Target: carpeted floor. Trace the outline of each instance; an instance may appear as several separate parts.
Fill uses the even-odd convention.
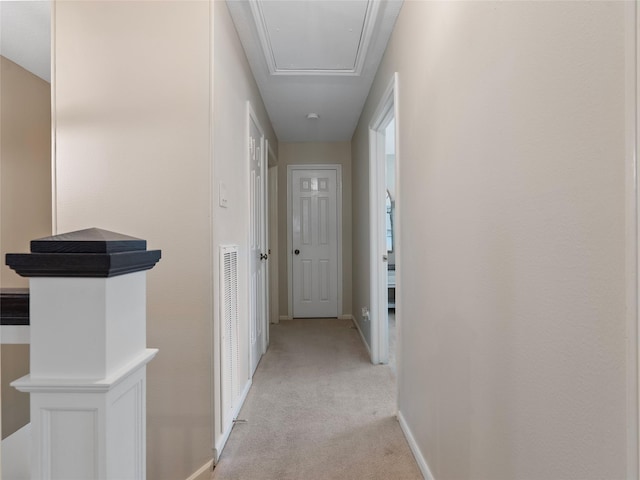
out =
[[[403,480],[422,479],[421,475],[395,417],[393,372],[387,366],[371,364],[357,332],[348,320],[325,319],[283,321],[270,327],[270,347],[257,369],[249,395],[239,417],[247,423],[237,423],[213,473],[212,480],[317,480],[332,479]]]

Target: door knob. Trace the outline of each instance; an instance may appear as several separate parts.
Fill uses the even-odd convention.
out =
[[[262,254],[261,252],[260,256],[260,260],[266,260],[268,259],[268,255],[266,254]]]
[[[299,249],[295,249],[294,252],[295,255],[299,255],[300,254],[300,250]]]

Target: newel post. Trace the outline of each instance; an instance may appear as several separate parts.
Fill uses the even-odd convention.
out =
[[[148,251],[144,240],[94,228],[32,241],[30,254],[7,254],[6,263],[20,275],[30,278],[30,374],[11,383],[18,390],[30,393],[32,442],[31,479],[98,479],[103,480],[146,479],[146,365],[158,351],[146,348],[146,271],[154,267],[162,255],[159,250]]]

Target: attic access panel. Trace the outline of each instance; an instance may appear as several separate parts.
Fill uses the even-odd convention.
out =
[[[272,74],[359,74],[371,36],[375,10],[374,2],[366,0],[261,0],[253,3],[256,20],[267,62]]]

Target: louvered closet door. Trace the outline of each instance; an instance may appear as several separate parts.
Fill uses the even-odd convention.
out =
[[[312,170],[301,169],[292,171],[291,181],[292,221],[292,234],[293,306],[293,316],[297,318],[333,318],[338,316],[338,257],[337,216],[337,171],[333,169],[324,169]]]
[[[238,251],[237,246],[223,246],[220,252],[221,275],[220,282],[220,297],[222,305],[221,312],[221,375],[221,423],[223,430],[232,422],[239,397],[239,357],[238,304],[238,281],[237,262]]]

